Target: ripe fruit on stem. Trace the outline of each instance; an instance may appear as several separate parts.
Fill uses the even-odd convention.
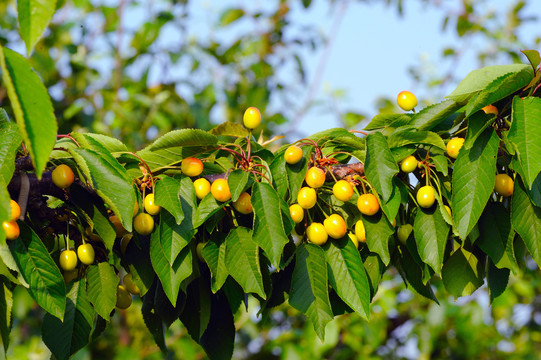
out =
[[[328,234],[325,229],[324,225],[320,223],[315,222],[311,224],[310,224],[306,230],[308,241],[317,245],[322,245],[326,243],[328,238]]]
[[[311,167],[307,172],[305,178],[306,184],[312,188],[318,188],[322,186],[324,184],[325,180],[325,173],[322,169],[315,167]]]
[[[11,212],[10,221],[15,221],[19,218],[21,214],[21,210],[17,202],[11,199],[10,200],[10,204]]]
[[[86,265],[90,265],[94,263],[95,256],[95,252],[91,244],[87,243],[80,245],[77,249],[77,255],[79,259],[82,263]]]
[[[146,212],[151,215],[156,215],[160,212],[161,208],[161,207],[155,204],[155,198],[153,193],[146,195],[144,201],[144,207]]]
[[[452,212],[449,206],[445,205],[444,206],[445,210],[446,210],[450,217],[452,217]]]
[[[347,226],[344,220],[340,215],[336,214],[332,214],[324,220],[324,226],[325,230],[329,236],[335,239],[339,239],[345,236],[347,232]]]
[[[133,225],[134,229],[138,234],[143,235],[148,235],[153,231],[154,227],[154,220],[151,215],[150,215],[146,213],[141,213],[135,217]]]
[[[68,249],[67,250],[63,250],[60,254],[59,263],[61,268],[66,271],[70,271],[75,269],[77,264],[77,255],[74,250]]]
[[[14,240],[18,238],[20,234],[20,229],[18,224],[14,221],[10,221],[8,222],[4,222],[2,223],[2,227],[5,232],[7,241],[8,240]]]
[[[514,182],[512,178],[506,174],[497,174],[495,178],[495,184],[494,189],[496,193],[502,196],[507,197],[512,195],[514,190]]]
[[[353,194],[353,187],[348,181],[344,180],[338,180],[333,186],[333,193],[336,198],[340,200],[345,202],[350,200]]]
[[[286,150],[284,154],[284,158],[286,162],[287,163],[291,165],[297,164],[302,158],[303,154],[303,153],[302,149],[298,146],[294,145],[290,145]]]
[[[400,226],[398,230],[397,231],[397,235],[399,240],[402,244],[406,244],[406,242],[411,233],[413,229],[413,226],[410,224],[405,224],[401,226]]]
[[[359,210],[362,214],[371,216],[376,214],[379,210],[380,206],[376,196],[370,193],[360,195],[357,202],[357,206]]]
[[[139,205],[137,201],[136,200],[133,213],[132,217],[135,217],[139,212]]]
[[[428,185],[420,188],[419,189],[416,196],[417,203],[422,207],[425,208],[429,208],[434,204],[435,200],[435,190],[433,186]]]
[[[198,159],[193,157],[189,157],[182,160],[181,165],[181,172],[190,177],[194,177],[200,175],[202,172],[204,167],[202,161]]]
[[[126,251],[126,249],[133,236],[133,234],[129,233],[122,237],[120,243],[120,247],[122,255],[124,255]]]
[[[211,189],[211,186],[210,182],[206,179],[204,178],[200,178],[194,181],[194,185],[196,197],[200,200],[202,199],[209,193]]]
[[[133,282],[132,274],[130,273],[128,274],[126,274],[123,279],[123,283],[126,290],[130,293],[134,295],[138,295],[140,294],[140,290],[137,285]]]
[[[418,164],[418,160],[412,155],[411,155],[402,160],[401,165],[401,171],[405,173],[410,173],[414,171],[417,168]]]
[[[251,202],[251,195],[246,192],[243,192],[235,202],[233,202],[233,206],[235,210],[244,215],[249,214],[253,211],[253,208]]]
[[[456,159],[458,155],[459,151],[463,145],[464,141],[464,138],[453,138],[447,143],[446,147],[447,153],[450,158]]]
[[[261,114],[259,110],[255,107],[249,107],[245,112],[243,118],[243,123],[245,127],[249,129],[253,129],[257,127],[261,122]]]
[[[69,271],[64,271],[63,274],[64,281],[66,284],[74,280],[78,277],[78,270],[76,269]]]
[[[230,190],[227,179],[226,179],[220,178],[222,179],[218,179],[214,180],[211,186],[211,192],[215,199],[219,201],[223,202],[227,201],[231,199],[231,195]]]
[[[52,180],[55,185],[60,188],[67,188],[73,183],[74,179],[74,174],[71,168],[65,164],[61,164],[54,169],[52,173]]]
[[[126,229],[123,226],[120,220],[116,215],[113,215],[109,217],[110,222],[114,225],[115,229],[116,237],[121,237],[127,233]]]
[[[357,249],[359,246],[359,241],[357,237],[354,233],[350,232],[349,231],[348,236],[350,239],[354,244]]]
[[[412,93],[409,91],[402,91],[398,94],[397,98],[397,102],[400,108],[401,108],[405,111],[409,111],[413,109],[417,106],[418,102],[416,96]]]
[[[304,217],[304,209],[298,204],[294,204],[289,207],[290,213],[290,215],[293,221],[297,224],[303,221]]]
[[[131,305],[132,301],[130,293],[127,290],[124,285],[118,285],[117,288],[117,292],[116,307],[120,309],[126,309]]]
[[[493,114],[498,115],[499,112],[496,106],[492,105],[488,105],[482,108],[482,109],[485,113],[486,114]]]
[[[198,258],[201,262],[206,263],[206,261],[203,256],[202,253],[203,248],[205,247],[208,242],[199,242],[196,246],[196,253]]]
[[[357,238],[359,242],[365,243],[366,241],[366,234],[364,224],[362,221],[363,220],[358,220],[355,225],[355,235]]]
[[[316,192],[313,188],[308,187],[304,187],[300,189],[300,190],[297,197],[297,202],[302,208],[307,209],[314,207],[317,201],[317,197]]]

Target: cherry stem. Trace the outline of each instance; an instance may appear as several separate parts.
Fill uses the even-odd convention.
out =
[[[55,137],[57,137],[57,139],[62,138],[67,138],[73,141],[77,146],[78,147],[80,148],[81,147],[79,143],[69,134],[65,135],[59,134]]]
[[[269,183],[270,184],[271,182],[269,178],[262,173],[258,171],[252,169],[251,171],[254,175],[258,175],[266,179]]]
[[[318,201],[317,203],[316,201],[316,204],[321,211],[325,217],[327,219],[329,216],[324,210]]]
[[[219,150],[223,150],[228,152],[232,154],[235,158],[237,162],[241,164],[242,167],[247,167],[248,165],[248,161],[246,158],[245,154],[242,154],[235,150],[227,148],[228,147],[223,146],[217,149]]]
[[[349,130],[349,132],[354,133],[359,133],[363,135],[368,136],[369,134],[369,133],[364,131],[358,130]]]
[[[151,181],[152,191],[153,193],[155,184],[154,178],[151,170],[147,163],[138,155],[135,153],[131,152],[127,152],[127,154],[130,154],[134,156],[138,159],[140,160],[140,161],[144,166],[146,168],[149,175]],[[144,200],[144,196],[143,194],[143,198]]]
[[[250,132],[248,137],[246,137],[246,138],[248,142],[247,147],[247,161],[249,162],[251,158],[251,143],[252,133],[252,129],[250,129]]]
[[[327,170],[331,175],[334,180],[335,184],[337,181],[337,180],[333,172],[332,171],[330,166],[327,166],[325,167]]]

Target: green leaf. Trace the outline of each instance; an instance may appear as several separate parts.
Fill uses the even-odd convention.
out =
[[[325,339],[325,325],[334,318],[329,300],[328,287],[327,265],[325,259],[325,253],[322,248],[317,245],[302,243],[297,249],[295,267],[292,276],[289,304],[293,307],[306,315],[311,321],[318,336],[321,340]]]
[[[408,125],[411,120],[412,114],[379,114],[374,117],[371,121],[364,129],[365,131],[377,130],[390,127],[394,127],[394,128],[406,125]]]
[[[67,359],[89,343],[93,327],[94,317],[94,310],[87,297],[85,280],[84,278],[79,281],[73,283],[66,299],[66,310],[63,322],[49,314],[45,314],[42,327],[42,338],[44,342],[58,360]]]
[[[75,183],[70,186],[70,197],[74,204],[76,204],[79,209],[78,213],[84,217],[87,223],[93,227],[93,228],[102,239],[106,247],[110,251],[113,249],[116,233],[114,225],[110,221],[105,206],[100,202],[95,200],[95,198],[85,189],[80,184]]]
[[[231,194],[231,201],[237,201],[242,192],[247,188],[248,183],[250,179],[250,173],[245,171],[241,169],[238,169],[233,171],[229,174],[227,179]]]
[[[532,79],[533,75],[530,68],[528,71],[524,70],[516,73],[508,73],[494,80],[484,89],[475,95],[468,103],[466,107],[466,117],[468,117],[472,114],[480,110],[486,106],[494,103],[508,96],[525,87]]]
[[[389,148],[395,148],[404,146],[412,144],[423,144],[432,145],[445,150],[446,146],[440,136],[433,132],[429,131],[418,130],[413,127],[408,126],[401,128],[397,129],[389,136],[388,141]]]
[[[110,318],[111,311],[115,308],[116,300],[117,287],[119,280],[112,265],[103,262],[96,265],[89,266],[86,274],[87,284],[87,295],[95,310],[101,317],[107,320]]]
[[[112,154],[116,153],[120,153],[129,151],[125,144],[119,140],[115,138],[101,134],[91,133],[78,134],[83,137],[91,144],[99,144],[108,152]],[[77,133],[71,132],[71,136],[78,138],[76,135]],[[95,150],[98,150],[94,147],[91,147]]]
[[[540,65],[541,61],[541,57],[540,53],[536,50],[521,50],[521,51],[528,59],[534,71],[534,73],[539,65]]]
[[[511,206],[511,223],[513,227],[523,240],[534,261],[541,267],[541,208],[534,205],[531,201],[524,185],[520,178],[517,178],[514,189]]]
[[[179,197],[180,183],[178,179],[175,179],[168,176],[163,176],[160,180],[156,182],[155,187],[155,204],[161,206],[165,209],[175,218],[177,224],[181,224],[182,220],[184,219],[184,215]]]
[[[191,229],[181,225],[177,225],[173,216],[167,213],[162,213],[160,217],[160,235],[159,244],[160,250],[170,266],[174,264],[179,254],[189,244],[195,232]],[[151,249],[152,247],[152,240],[151,242]]]
[[[168,169],[172,166],[179,166],[181,162],[184,158],[192,156],[198,153],[195,148],[187,147],[183,148],[179,147],[173,148],[169,148],[153,151],[155,150],[150,150],[151,144],[145,148],[137,152],[136,155],[140,157],[149,167],[153,173],[159,171]],[[138,168],[134,177],[140,176],[140,171]]]
[[[230,8],[228,9],[227,9],[221,14],[219,24],[222,28],[238,20],[243,17],[245,13],[244,10],[237,8]]]
[[[216,200],[212,194],[208,193],[201,201],[198,206],[195,215],[194,229],[200,226],[206,221],[213,215],[225,207],[231,201],[221,202]]]
[[[57,0],[17,0],[17,7],[19,26],[19,30],[21,37],[25,42],[28,56],[32,53],[34,47],[42,36],[53,16],[56,10],[56,4]]]
[[[209,132],[214,135],[219,136],[245,137],[250,136],[249,130],[239,123],[229,122],[225,122],[211,129]]]
[[[430,157],[431,162],[435,165],[437,171],[441,172],[444,176],[448,176],[448,162],[447,158],[443,155],[435,155]]]
[[[123,168],[112,155],[108,154],[99,153],[93,150],[82,149],[78,149],[74,152],[79,155],[84,162],[82,165],[80,159],[75,159],[79,165],[86,166],[89,172],[89,180],[96,192],[119,218],[123,226],[128,232],[132,231],[132,223],[133,211],[136,199],[132,186],[132,181]]]
[[[39,305],[47,312],[61,320],[63,319],[66,302],[65,297],[66,291],[64,283],[64,279],[59,269],[49,254],[48,250],[33,230],[24,223],[19,221],[20,235],[16,240],[9,242],[9,247],[20,271],[25,280],[30,286],[28,290],[30,294]]]
[[[57,126],[52,105],[47,90],[36,73],[32,69],[26,59],[12,50],[0,46],[0,66],[2,70],[3,83],[6,88],[20,133],[29,152],[38,179],[40,179],[56,140]]]
[[[428,130],[432,129],[444,121],[451,115],[457,111],[462,106],[460,104],[452,100],[446,100],[444,101],[427,107],[421,110],[421,111],[414,115],[409,124],[410,125],[419,129],[420,130]]]
[[[444,265],[442,271],[442,277],[444,285],[448,292],[452,294],[456,298],[463,296],[471,295],[476,289],[483,285],[484,281],[484,262],[477,258],[474,254],[467,251],[463,248],[460,248],[454,252]]]
[[[418,207],[414,222],[414,234],[419,255],[423,262],[429,265],[437,274],[441,274],[444,253],[449,231],[449,226],[445,221],[439,209],[432,209],[430,210],[419,208]]]
[[[210,319],[205,331],[201,337],[200,343],[204,349],[210,360],[230,360],[233,356],[235,333],[234,317],[226,297],[215,295],[211,296],[210,315]]]
[[[516,232],[512,229],[510,215],[509,211],[500,203],[491,203],[488,204],[479,221],[479,230],[480,236],[476,244],[490,257],[494,265],[498,268],[506,268],[511,269],[513,273],[518,274],[518,266],[514,255],[513,242]]]
[[[0,183],[9,184],[15,169],[15,159],[18,149],[21,144],[22,140],[19,134],[19,130],[16,124],[13,123],[0,121]],[[5,114],[4,110],[0,108],[0,117]]]
[[[477,222],[482,213],[485,206],[493,191],[495,179],[496,157],[499,143],[499,139],[493,128],[487,128],[475,141],[470,149],[461,149],[455,162],[452,183],[453,192],[452,195],[452,208],[453,218],[458,232],[461,238],[465,239]]]
[[[11,216],[10,195],[7,189],[7,185],[0,181],[0,222],[8,221]],[[0,229],[0,244],[5,246],[6,242],[5,232],[3,226]]]
[[[11,329],[12,322],[11,322],[13,303],[13,294],[5,281],[1,281],[0,290],[0,332],[5,353],[7,352],[9,345],[9,337]]]
[[[254,233],[253,238],[264,251],[274,267],[279,268],[280,261],[283,249],[288,240],[282,220],[281,203],[283,200],[279,198],[275,190],[269,184],[256,182],[253,187],[251,200],[255,215],[254,222]]]
[[[382,275],[385,271],[386,267],[381,260],[379,256],[373,253],[369,253],[364,259],[363,263],[366,273],[368,277],[370,288],[371,299],[374,297],[377,291]]]
[[[539,207],[541,207],[541,174],[539,174],[536,178],[532,185],[532,188],[530,192],[530,198],[533,204]]]
[[[284,151],[279,152],[275,153],[275,157],[270,166],[270,170],[272,175],[273,181],[273,185],[277,192],[280,198],[284,198],[285,200],[289,187],[289,181],[286,166],[288,166],[284,159],[283,155]]]
[[[144,322],[156,343],[164,356],[168,353],[167,347],[165,343],[165,328],[164,323],[160,316],[156,313],[154,300],[155,302],[156,282],[149,290],[143,298],[143,302],[141,310],[142,315]]]
[[[221,233],[215,233],[210,241],[202,248],[202,255],[210,269],[211,275],[211,289],[213,293],[216,293],[224,284],[228,277],[229,273],[225,264],[226,245],[224,240],[225,240],[226,235],[220,232]]]
[[[196,227],[193,224],[195,217],[195,210],[197,206],[197,201],[194,186],[192,180],[188,177],[183,177],[180,181],[180,188],[179,193],[182,210],[184,214],[184,218],[181,226],[192,229]]]
[[[150,241],[150,256],[152,265],[163,286],[164,291],[172,304],[176,304],[177,299],[182,281],[187,278],[192,274],[192,253],[189,247],[185,247],[180,251],[176,257],[172,258],[172,255],[176,246],[173,241],[174,231],[171,227],[171,224],[166,224],[164,220],[152,233]]]
[[[254,293],[266,300],[266,297],[259,260],[259,248],[256,242],[252,238],[252,234],[251,230],[243,227],[237,227],[229,232],[225,240],[225,264],[229,273],[242,287],[246,293]]]
[[[398,264],[398,268],[401,272],[407,282],[416,292],[430,300],[434,301],[439,304],[439,303],[435,295],[429,282],[424,282],[423,269],[416,262],[413,255],[408,251],[402,247],[402,251],[394,253],[394,263]]]
[[[399,172],[398,167],[390,150],[385,137],[380,133],[375,133],[368,136],[366,140],[367,149],[365,167],[365,172],[367,179],[383,197],[383,201],[387,202],[392,194],[393,188],[392,179],[393,181],[393,176]]]
[[[217,145],[218,141],[216,136],[200,129],[183,129],[179,130],[173,130],[158,138],[148,149],[152,151],[176,147],[186,147],[190,146],[199,147],[212,146]]]
[[[384,215],[382,212],[379,212],[372,216],[363,216],[362,221],[365,226],[366,236],[366,243],[371,252],[374,252],[378,254],[385,265],[388,265],[390,260],[390,255],[388,245],[389,239],[395,230],[392,225]]]
[[[359,252],[353,243],[347,236],[342,239],[328,242],[324,249],[328,266],[329,277],[329,281],[332,287],[344,302],[365,319],[368,320],[369,315],[370,295],[370,289],[367,278]]]
[[[514,163],[518,162],[520,166],[516,167],[530,190],[534,181],[541,170],[541,144],[539,140],[541,136],[541,98],[527,97],[522,99],[514,97],[512,107],[512,123],[509,131],[508,138],[515,146],[516,154],[513,160]]]
[[[507,287],[508,282],[510,273],[510,270],[506,268],[500,268],[496,267],[494,263],[489,259],[487,266],[487,283],[489,291],[489,300],[490,304],[493,304],[494,300],[504,292]]]
[[[488,66],[481,69],[475,70],[470,73],[462,80],[454,91],[449,95],[447,97],[459,103],[462,103],[468,100],[471,96],[487,87],[492,81],[503,75],[510,73],[517,73],[521,71],[528,71],[533,72],[530,66],[522,64],[513,64],[509,65],[502,65]]]
[[[186,302],[183,311],[179,317],[180,320],[186,328],[191,337],[197,342],[200,342],[201,338],[207,327],[210,319],[211,311],[211,294],[205,281],[199,280],[201,281],[193,281],[188,285],[186,293]]]

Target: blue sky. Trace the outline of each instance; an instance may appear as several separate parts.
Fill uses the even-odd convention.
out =
[[[422,1],[404,1],[404,16],[399,16],[394,3],[388,6],[381,1],[336,1],[334,6],[329,5],[330,1],[314,0],[309,10],[303,8],[300,0],[292,2],[291,17],[295,23],[315,24],[318,31],[325,36],[329,34],[337,17],[341,19],[319,82],[317,84],[314,100],[328,97],[329,93],[338,91],[343,95],[335,105],[342,114],[351,111],[366,114],[370,118],[377,113],[376,100],[381,96],[394,99],[401,90],[409,90],[415,92],[421,104],[428,104],[441,101],[441,97],[454,89],[457,83],[449,83],[438,89],[438,94],[417,86],[408,73],[408,68],[423,63],[426,72],[442,73],[454,65],[440,59],[443,48],[460,45],[460,40],[452,28],[456,25],[450,21],[448,31],[442,32],[442,22],[445,12],[442,8],[459,14],[462,8],[462,0],[440,0],[442,9],[426,4]],[[275,2],[255,1],[207,0],[190,3],[192,21],[199,24],[216,24],[223,10],[230,7],[239,7],[253,11],[274,7]],[[315,132],[340,125],[331,109],[319,106],[313,108],[300,121],[292,118],[292,123],[278,130],[290,135],[292,141]],[[466,53],[454,69],[455,74],[461,78],[480,66],[474,58],[475,48],[487,45],[475,42],[479,39],[473,39]],[[325,49],[321,47],[316,53],[306,51],[303,56],[310,85],[314,78]],[[475,0],[476,6],[501,14],[508,10],[517,0]],[[194,36],[203,37],[213,29],[204,29],[205,26],[195,26]],[[223,39],[227,38],[227,31],[234,33],[234,26],[223,33],[210,35]],[[347,3],[346,10],[340,18],[339,10],[342,3]],[[298,102],[303,103],[307,96],[306,92],[299,96]],[[523,29],[539,34],[539,30],[532,31],[534,24]],[[530,12],[535,12],[531,3],[535,1],[530,1]],[[292,136],[291,129],[297,130]]]

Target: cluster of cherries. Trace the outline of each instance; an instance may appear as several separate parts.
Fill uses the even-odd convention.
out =
[[[326,217],[323,223],[319,222],[311,222],[306,229],[306,235],[309,242],[319,245],[325,244],[329,237],[335,239],[339,239],[343,237],[347,234],[358,248],[359,242],[366,242],[365,228],[362,220],[357,221],[354,231],[348,234],[348,229],[344,218],[340,215],[335,213],[328,215],[324,213]],[[306,186],[301,187],[297,195],[297,202],[289,207],[291,219],[297,224],[301,223],[304,219],[306,211],[315,207],[317,203],[317,191],[325,184],[326,176],[325,170],[317,166],[312,166],[307,170],[304,181]],[[375,215],[380,209],[379,203],[376,196],[371,193],[363,193],[358,197],[357,206],[360,212],[365,215]],[[350,181],[342,179],[335,182],[332,188],[333,195],[339,200],[345,202],[350,200],[356,190]],[[284,157],[287,164],[294,165],[300,162],[303,156],[302,148],[296,145],[292,145],[285,150]]]
[[[507,173],[500,173],[495,176],[494,192],[499,196],[508,197],[512,195],[514,190],[514,181]],[[427,175],[427,185],[420,187],[417,192],[416,196],[416,200],[419,206],[423,208],[428,208],[432,207],[435,201],[435,188],[428,184],[429,180]],[[403,91],[398,94],[397,101],[398,105],[405,111],[413,110],[418,103],[415,95],[408,91]],[[464,138],[455,137],[449,140],[446,145],[446,152],[449,158],[453,161],[458,157],[458,154],[464,143]],[[409,155],[400,163],[400,168],[403,173],[410,173],[423,166],[426,162],[418,161],[414,155]],[[397,234],[400,241],[404,243],[407,239],[413,228],[411,224],[404,224],[398,229]],[[499,113],[498,109],[493,105],[487,105],[482,110],[487,114],[492,114],[497,116]],[[444,205],[449,215],[452,216],[450,206]]]

